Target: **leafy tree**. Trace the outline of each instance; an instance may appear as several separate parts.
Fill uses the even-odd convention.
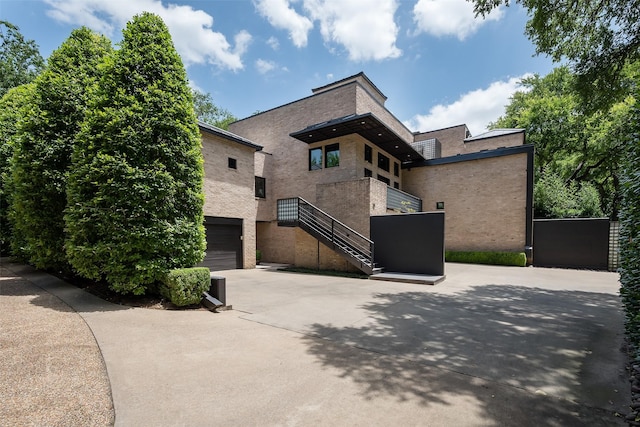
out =
[[[229,124],[237,120],[237,118],[227,110],[216,106],[213,102],[211,95],[208,93],[204,93],[195,89],[191,92],[193,93],[195,112],[198,119],[199,120],[204,122],[226,130],[228,129]]]
[[[600,208],[600,199],[597,191],[593,185],[587,182],[578,187],[576,182],[567,185],[563,179],[557,174],[551,171],[544,171],[539,179],[534,186],[534,212],[536,217],[541,218],[598,217],[602,217],[603,214]]]
[[[126,25],[120,47],[104,66],[104,74],[97,87],[73,152],[73,168],[67,189],[68,209],[65,217],[68,231],[67,252],[72,266],[81,274],[89,278],[106,280],[111,288],[121,293],[142,294],[171,269],[192,266],[202,260],[206,246],[203,222],[203,162],[199,132],[185,69],[163,21],[156,15],[143,12]]]
[[[515,93],[505,111],[505,115],[490,125],[494,127],[515,127],[524,128],[527,133],[527,140],[535,145],[536,183],[540,178],[543,171],[553,172],[563,181],[567,192],[571,192],[569,187],[574,183],[581,188],[588,183],[590,188],[597,189],[601,204],[601,210],[616,219],[620,199],[619,184],[619,166],[622,136],[626,130],[626,124],[633,97],[629,97],[611,106],[605,111],[585,112],[579,95],[575,88],[575,75],[566,67],[558,67],[545,77],[533,76],[522,80],[523,90]],[[540,211],[553,211],[551,206]]]
[[[13,229],[9,221],[9,209],[12,191],[12,183],[11,160],[14,149],[14,139],[17,133],[18,128],[17,124],[21,120],[24,106],[28,103],[33,90],[33,85],[29,84],[25,84],[11,89],[0,99],[0,254],[7,255],[10,251],[10,244],[14,237],[17,241],[17,236],[14,236]],[[16,247],[22,247],[23,243],[17,243]]]
[[[582,94],[586,106],[596,109],[626,96],[629,90],[628,82],[624,74],[624,66],[640,60],[640,0],[559,0],[555,1],[543,0],[472,0],[476,14],[484,16],[500,5],[508,5],[513,2],[520,4],[528,11],[530,18],[526,26],[525,32],[536,45],[538,53],[548,54],[556,61],[567,58],[578,76],[576,83]]]
[[[64,212],[66,205],[66,185],[75,137],[85,113],[90,88],[95,82],[99,74],[98,65],[111,50],[110,41],[86,28],[81,28],[73,31],[68,39],[50,56],[47,68],[35,79],[33,95],[24,112],[24,119],[19,125],[13,160],[13,181],[14,187],[12,200],[14,229],[24,236],[26,246],[14,249],[25,252],[29,261],[37,267],[62,269],[68,267],[64,250]]]
[[[44,67],[44,61],[39,52],[39,48],[33,40],[25,40],[20,32],[18,27],[6,21],[0,20],[0,98],[10,89],[32,81]]]

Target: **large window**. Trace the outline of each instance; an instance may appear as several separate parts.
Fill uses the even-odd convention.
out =
[[[263,177],[255,176],[255,197],[262,198],[266,198],[266,179]]]
[[[325,168],[335,167],[339,166],[340,162],[340,157],[339,144],[335,144],[329,145],[325,147]]]
[[[372,147],[368,145],[365,144],[364,149],[364,160],[369,163],[372,163],[372,157],[373,159],[372,151]]]
[[[322,169],[322,148],[315,148],[309,150],[309,170],[318,170]]]
[[[389,158],[380,153],[378,153],[378,167],[383,170],[389,172],[390,168],[390,163]]]

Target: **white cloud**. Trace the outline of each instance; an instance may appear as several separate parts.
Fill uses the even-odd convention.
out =
[[[257,69],[260,74],[265,74],[270,71],[276,68],[276,64],[274,62],[261,59],[258,59],[255,63],[255,65]]]
[[[274,50],[278,50],[279,48],[279,43],[278,39],[272,36],[265,42]]]
[[[145,11],[157,14],[163,19],[170,31],[175,46],[186,65],[208,63],[235,71],[243,68],[242,57],[251,39],[251,35],[243,30],[234,37],[235,46],[232,47],[223,34],[212,30],[214,21],[212,16],[201,10],[196,10],[191,7],[172,4],[166,6],[159,0],[130,0],[126,2],[97,0],[44,0],[51,8],[46,14],[58,21],[75,25],[84,25],[96,31],[112,36],[114,31],[123,28],[135,15]]]
[[[437,105],[431,108],[427,115],[417,115],[404,124],[411,129],[425,131],[438,129],[461,124],[466,124],[473,135],[485,132],[489,123],[494,121],[504,114],[504,107],[510,102],[510,98],[517,90],[523,90],[519,83],[524,78],[531,75],[526,74],[519,77],[511,78],[505,81],[499,81],[491,83],[488,88],[475,90],[462,95],[458,100],[448,105]]]
[[[461,41],[478,30],[478,28],[488,21],[496,21],[501,19],[504,14],[502,8],[495,9],[483,19],[482,17],[476,18],[473,9],[473,3],[466,0],[419,0],[415,5],[413,10],[414,16],[414,21],[417,27],[416,33],[422,32],[436,36],[455,36]]]
[[[397,0],[353,0],[349,1],[329,0],[304,0],[305,9],[309,12],[311,18],[320,22],[320,28],[323,39],[327,44],[336,43],[345,47],[351,60],[356,61],[379,60],[399,57],[403,52],[395,45],[398,31],[394,18],[398,5]]]
[[[313,24],[311,20],[295,11],[290,5],[290,0],[256,0],[255,5],[259,13],[266,18],[272,26],[280,29],[287,30],[292,41],[296,47],[303,47],[307,45],[308,32],[313,28]]]

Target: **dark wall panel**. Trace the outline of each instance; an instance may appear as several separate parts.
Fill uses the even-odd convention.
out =
[[[533,262],[535,266],[608,270],[609,219],[568,219],[534,220],[533,239]]]
[[[371,239],[374,243],[374,258],[376,263],[388,272],[396,272],[435,275],[444,275],[444,212],[429,212],[423,213],[379,216],[372,216],[370,220]]]

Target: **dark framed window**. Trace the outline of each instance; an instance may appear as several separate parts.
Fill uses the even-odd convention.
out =
[[[262,198],[266,198],[266,179],[263,177],[255,176],[255,197]]]
[[[385,184],[390,185],[390,179],[386,177],[379,174],[377,175],[377,179],[381,181],[387,183]]]
[[[364,171],[364,177],[372,177],[372,171],[369,169],[365,168]]]
[[[393,186],[394,186],[395,189],[399,189],[400,187],[398,182],[394,182]]]
[[[395,162],[394,163],[394,176],[399,177],[399,170],[400,168],[399,163]]]
[[[229,157],[228,160],[228,167],[232,169],[237,169],[237,160]]]
[[[372,147],[365,144],[364,149],[364,160],[369,163],[372,163],[373,154],[372,153]]]
[[[378,167],[383,170],[389,172],[390,168],[390,162],[388,157],[380,153],[378,153]]]
[[[309,150],[309,170],[318,170],[322,169],[322,148],[314,148]]]
[[[339,145],[338,143],[332,144],[325,147],[325,168],[336,167],[340,165],[340,154]]]

